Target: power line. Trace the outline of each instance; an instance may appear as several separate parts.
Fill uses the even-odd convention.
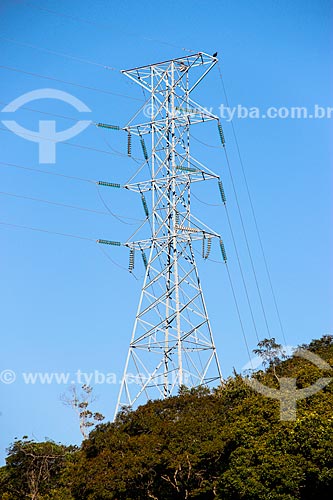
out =
[[[231,124],[233,135],[235,142],[238,155],[245,184],[246,190],[250,204],[251,210],[252,215],[254,220],[256,231],[259,242],[260,247],[263,258],[264,264],[270,287],[271,292],[281,331],[282,335],[285,345],[287,343],[279,309],[276,298],[276,295],[273,286],[269,269],[261,237],[252,199],[242,158],[239,145],[237,138],[233,121],[231,118]],[[225,98],[228,109],[229,107],[229,102],[225,86],[221,69],[219,62],[217,66],[218,67],[219,75]]]
[[[262,296],[259,285],[252,255],[250,248],[246,230],[241,209],[239,203],[238,196],[234,180],[226,148],[224,148],[228,170],[230,177],[232,186],[239,215],[243,232],[248,253],[250,260],[251,266],[255,281],[260,303],[264,318],[265,323],[269,338],[271,338],[270,330],[263,302]]]
[[[20,109],[22,110],[26,110],[28,111],[46,115],[55,117],[67,119],[74,122],[77,122],[77,119],[66,115],[62,115],[48,112],[34,109],[29,107],[23,106],[21,106]],[[8,102],[6,101],[0,100],[0,103],[4,104],[8,104]]]
[[[56,11],[52,9],[48,9],[44,7],[37,6],[36,4],[30,2],[22,1],[22,3],[34,9],[46,12],[50,14],[69,19],[79,22],[87,24],[101,27],[109,29],[114,27],[114,25],[107,23],[102,23],[94,21],[93,20],[71,15],[65,14],[59,11]],[[177,48],[190,53],[195,52],[195,50],[180,46],[173,43],[151,37],[141,36],[135,33],[127,32],[126,35],[135,37],[152,42]]]
[[[40,228],[24,225],[14,224],[0,221],[0,225],[13,228],[29,230],[36,232],[39,232],[54,235],[72,238],[97,243],[96,239],[75,235],[70,233],[66,233],[58,232]],[[101,245],[98,245],[99,250],[103,253],[106,258],[119,268],[127,271],[127,269],[123,266],[118,263],[109,256],[102,247]]]
[[[224,204],[220,203],[214,204],[206,202],[206,201],[201,200],[198,196],[193,193],[191,193],[194,198],[201,203],[207,206],[216,207],[220,207]]]
[[[239,157],[245,182],[247,193],[250,201],[252,214],[253,216],[260,245],[266,271],[273,299],[279,322],[280,327],[282,334],[285,345],[286,341],[280,314],[278,309],[276,297],[274,292],[266,258],[258,226],[250,193],[249,188],[245,174],[245,170],[243,166],[241,158],[237,139],[236,137],[233,123],[231,122],[232,125],[234,138],[236,142]],[[269,329],[266,317],[266,314],[264,310],[263,303],[259,289],[259,284],[258,284],[254,267],[252,260],[251,253],[250,257],[259,295],[262,307],[266,325],[270,337]],[[191,134],[191,137],[195,139],[198,142],[208,147],[216,149],[221,149],[221,146],[215,146],[207,143],[198,139]],[[193,194],[194,198],[196,198],[199,202],[209,206],[218,206],[203,201]],[[231,170],[229,165],[229,171],[231,176]],[[238,204],[238,210],[240,213],[240,208]],[[248,242],[247,240],[248,249],[250,253]],[[248,239],[244,232],[246,240]],[[245,231],[244,225],[242,230]],[[226,149],[225,154],[227,155]],[[230,105],[227,103],[228,107]]]
[[[100,199],[102,203],[107,210],[109,214],[115,218],[120,222],[127,225],[136,225],[136,223],[133,223],[127,222],[121,219],[123,219],[134,220],[138,222],[142,222],[141,220],[135,219],[129,217],[121,216],[116,214],[112,211],[111,210],[105,201],[100,191],[99,186],[100,185],[96,184],[97,192]]]
[[[65,233],[53,231],[45,229],[39,228],[23,225],[8,223],[0,221],[0,225],[13,228],[29,230],[36,232],[39,232],[59,236],[67,237],[97,243],[96,239],[80,236],[69,233]],[[123,266],[118,263],[108,255],[108,254],[102,247],[102,245],[97,245],[97,248],[103,253],[106,258],[116,266],[121,269],[127,271],[127,269]],[[136,280],[137,278],[133,275]]]
[[[225,265],[225,266],[227,270],[228,278],[232,293],[237,314],[241,329],[244,342],[248,355],[250,364],[252,365],[251,357],[244,326],[236,294],[235,290],[228,265],[229,264],[219,261],[217,261],[209,257],[208,258],[204,260],[207,260],[214,263],[221,264]],[[201,253],[196,250],[194,251],[200,255],[200,254]]]
[[[226,213],[228,224],[232,239],[238,265],[240,272],[245,293],[248,305],[250,312],[253,325],[258,343],[260,339],[259,339],[257,327],[254,315],[246,282],[237,246],[236,240],[232,226],[230,218],[226,203],[222,205],[224,205]],[[220,206],[223,204],[213,204],[208,203],[201,200],[196,196],[192,192],[192,196],[199,201],[199,202],[209,206]]]
[[[119,156],[128,158],[128,154],[127,153],[123,153],[119,151],[112,146],[110,145],[109,141],[105,138],[104,133],[105,131],[101,128],[97,127],[99,131],[100,129],[101,131],[103,140],[110,150],[112,151]],[[131,155],[131,157],[130,157],[135,163],[140,164],[141,164],[141,160],[138,158]]]
[[[87,182],[95,184],[97,188],[100,199],[107,210],[107,212],[102,211],[88,208],[66,204],[58,202],[54,202],[50,200],[44,199],[22,195],[15,193],[11,193],[3,191],[0,191],[0,195],[4,195],[19,198],[25,199],[33,201],[40,202],[63,207],[68,208],[84,211],[90,212],[98,214],[110,216],[111,215],[124,224],[133,225],[133,223],[129,223],[122,220],[123,219],[134,220],[139,223],[143,220],[120,215],[113,212],[111,210],[105,202],[99,190],[99,187],[96,181],[91,181],[86,179],[78,178],[50,172],[43,171],[38,169],[33,169],[28,167],[24,167],[0,161],[0,165],[5,165],[26,170],[31,170],[36,171],[40,173],[47,173],[54,175],[58,175],[62,177],[68,177],[68,178]]]
[[[0,161],[0,165],[8,166],[11,167],[28,171],[31,171],[44,174],[56,176],[84,182],[92,183],[94,184],[97,182],[94,180],[73,176],[62,174],[56,172],[48,171],[31,167],[24,166],[12,163]]]
[[[103,89],[101,89],[94,87],[87,86],[73,82],[60,79],[53,77],[47,76],[42,74],[26,71],[21,69],[3,65],[0,65],[0,68],[10,71],[17,72],[31,76],[58,82],[74,86],[80,88],[110,95],[113,95],[118,97],[122,97],[133,100],[142,102],[142,99],[137,98],[130,96],[124,95],[126,94],[117,93]]]
[[[0,224],[4,226],[13,227],[17,228],[30,230],[45,233],[67,237],[83,240],[96,242],[96,240],[95,239],[81,236],[75,235],[68,233],[57,232],[45,229],[32,227],[31,226],[21,225],[3,222],[4,221],[0,221]]]
[[[115,260],[110,257],[110,256],[103,247],[102,245],[98,245],[98,249],[104,254],[104,256],[116,266],[121,269],[126,271],[127,273],[128,269],[123,266],[115,261]],[[137,279],[134,275],[133,276]]]
[[[236,295],[233,283],[231,277],[229,269],[227,263],[226,266],[229,281],[235,305],[238,317],[241,328],[243,338],[246,348],[251,366],[253,369],[252,364],[251,357],[249,348],[247,340],[243,323]]]
[[[37,50],[47,53],[67,58],[71,60],[76,60],[76,61],[104,68],[105,69],[120,72],[120,70],[116,68],[100,63],[68,54],[67,53],[55,51],[50,49],[29,43],[20,41],[15,39],[6,37],[0,34],[0,38],[6,41],[11,43],[16,44]]]
[[[259,343],[259,337],[256,322],[254,316],[253,309],[251,303],[247,285],[245,279],[241,262],[237,246],[235,237],[230,218],[228,210],[226,205],[225,204],[225,208],[229,227],[231,235],[239,268],[246,297],[254,329],[257,340]]]
[[[191,133],[190,136],[196,141],[201,144],[206,146],[210,148],[219,149],[221,150],[222,148],[222,146],[219,146],[211,145],[197,138]]]
[[[242,333],[243,338],[245,345],[249,358],[251,364],[251,357],[244,326],[240,311],[240,309],[237,298],[234,285],[231,276],[229,268],[226,262],[218,261],[210,257],[206,257],[204,261],[209,261],[215,264],[225,265],[226,266],[229,282],[232,292],[234,302],[236,310]],[[251,315],[254,326],[256,337],[259,342],[259,339],[251,305],[249,301],[249,297],[247,289],[242,270],[241,271],[242,278]],[[196,249],[195,251],[200,255],[200,251],[199,253]],[[237,256],[238,258],[238,253],[236,250]],[[240,267],[240,262],[239,265]]]
[[[7,192],[3,191],[0,191],[0,195],[4,195],[6,196],[24,199],[43,203],[62,207],[67,208],[94,213],[108,216],[111,215],[107,212],[104,212],[99,210],[91,209],[84,207],[73,205],[66,204],[45,199],[38,198],[29,196],[21,195],[14,193]]]
[[[71,143],[66,141],[60,141],[61,144],[69,145],[69,146],[87,150],[89,150],[115,156],[119,156],[120,155],[113,152],[99,149],[78,144]],[[50,142],[58,142],[47,137],[39,136],[40,139],[44,139]],[[12,131],[6,128],[0,127],[0,130],[3,131],[13,133]],[[36,137],[35,135],[24,132],[24,136],[25,135],[29,137]],[[19,134],[23,135],[23,132]]]
[[[65,115],[61,115],[43,111],[30,108],[22,106],[20,109],[27,110],[27,111],[46,115],[55,117],[62,118],[77,122],[77,119]],[[110,144],[102,134],[103,140],[111,151],[113,151],[113,155],[124,157],[128,157],[128,155],[119,151],[110,145]],[[139,163],[139,159],[131,155],[131,159],[137,163]],[[89,149],[89,147],[80,145],[75,145],[71,143],[66,143],[78,147],[83,147]],[[102,152],[104,153],[111,154],[110,152],[103,150],[96,149],[96,151]],[[98,125],[94,122],[87,126]],[[101,129],[103,135],[103,129],[97,127],[99,132]],[[0,100],[0,102],[6,104],[6,102]],[[0,130],[8,130],[0,127]],[[59,142],[65,142],[64,140]]]

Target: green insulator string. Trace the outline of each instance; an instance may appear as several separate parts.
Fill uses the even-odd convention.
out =
[[[218,184],[221,197],[223,203],[226,204],[226,198],[222,182],[220,179],[218,182]]]
[[[211,236],[207,236],[207,239],[205,234],[204,232],[202,242],[202,255],[203,259],[208,259],[209,256],[211,251]],[[205,244],[206,238],[207,240],[207,247]]]
[[[121,246],[121,242],[115,241],[106,240],[102,239],[99,239],[98,238],[97,243],[102,244],[116,246]]]
[[[187,172],[198,172],[199,170],[195,168],[191,167],[177,166],[176,165],[176,169],[179,170]]]
[[[103,186],[111,187],[116,188],[121,188],[121,185],[118,183],[113,183],[102,181],[97,181],[97,184]]]
[[[219,121],[218,123],[218,127],[220,139],[223,146],[224,148],[225,146],[225,139],[223,131],[222,126]]]
[[[96,123],[97,127],[105,128],[113,130],[120,130],[120,127],[118,125],[114,125],[102,123]]]
[[[144,157],[147,162],[148,160],[148,155],[147,150],[144,139],[141,137],[140,136],[140,141]]]
[[[143,262],[144,265],[147,270],[148,264],[148,262],[147,257],[144,251],[141,248],[141,254]]]
[[[141,193],[141,199],[145,214],[148,219],[149,216],[149,212],[147,203],[145,197],[143,193]]]
[[[130,272],[133,271],[134,267],[134,259],[135,253],[134,248],[130,248],[129,259],[129,268],[128,268]]]
[[[222,239],[219,240],[221,252],[223,259],[226,264],[227,261],[227,257],[223,241],[222,240]]]
[[[208,259],[209,256],[211,251],[211,246],[212,242],[211,241],[211,237],[208,237],[207,242],[207,246],[206,253],[204,255],[204,259]]]
[[[128,131],[127,144],[127,154],[130,158],[131,156],[132,142],[132,138],[131,133],[132,132]]]

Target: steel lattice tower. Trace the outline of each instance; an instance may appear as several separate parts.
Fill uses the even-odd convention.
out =
[[[124,187],[140,194],[151,230],[151,238],[125,242],[130,250],[130,267],[134,257],[134,252],[141,252],[146,270],[116,409],[116,413],[123,407],[177,394],[180,386],[194,387],[216,383],[221,380],[221,372],[196,264],[193,245],[201,241],[204,259],[209,254],[213,238],[219,238],[223,254],[224,249],[221,237],[191,213],[191,183],[220,178],[190,154],[190,127],[199,123],[216,120],[222,135],[222,130],[217,118],[190,98],[191,93],[217,62],[217,58],[203,53],[198,53],[180,58],[123,71],[125,75],[142,87],[150,95],[145,108],[150,110],[148,123],[136,123],[140,110],[125,128],[130,137],[135,134],[141,143],[150,178],[146,181],[132,182]],[[151,145],[147,146],[144,138],[150,134]]]

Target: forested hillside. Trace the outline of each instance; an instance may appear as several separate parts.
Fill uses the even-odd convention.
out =
[[[219,388],[211,392],[206,389],[189,390],[184,387],[178,396],[162,401],[152,401],[134,411],[123,411],[114,423],[100,424],[83,443],[80,448],[63,446],[50,442],[35,443],[26,438],[15,442],[8,451],[7,465],[0,470],[0,500],[145,500],[149,499],[166,500],[199,499],[204,500],[294,500],[332,499],[333,485],[333,383],[311,396],[297,402],[297,420],[280,421],[280,401],[261,395],[244,382],[244,377],[236,373]],[[313,385],[319,378],[332,376],[331,370],[323,370],[303,358],[293,356],[282,361],[268,356],[266,369],[250,375],[265,385],[274,388],[279,388],[279,378],[284,377],[297,378],[297,389]],[[331,336],[325,336],[305,346],[333,366],[333,340]]]

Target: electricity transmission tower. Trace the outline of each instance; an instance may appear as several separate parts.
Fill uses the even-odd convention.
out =
[[[209,121],[217,121],[222,145],[224,141],[222,129],[217,117],[198,104],[189,96],[217,62],[217,58],[203,53],[198,53],[180,58],[122,71],[125,75],[142,87],[150,96],[144,106],[124,128],[128,134],[128,154],[131,155],[131,137],[137,136],[142,148],[145,160],[145,166],[150,178],[146,180],[131,182],[124,187],[140,195],[146,215],[146,223],[150,225],[151,237],[125,243],[130,252],[130,271],[134,266],[134,254],[141,254],[145,267],[145,275],[116,408],[116,413],[123,407],[145,402],[150,399],[164,398],[177,394],[180,386],[196,387],[218,382],[222,377],[194,254],[194,245],[200,240],[203,258],[208,258],[213,239],[218,238],[224,260],[226,259],[223,243],[219,235],[191,213],[191,183],[218,180],[222,201],[224,197],[223,186],[218,176],[192,156],[190,150],[190,127]],[[138,120],[141,110],[150,116],[146,123]],[[145,143],[145,136],[150,136],[150,146]]]

